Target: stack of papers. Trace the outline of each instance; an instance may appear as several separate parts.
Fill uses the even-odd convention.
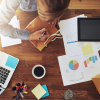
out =
[[[4,37],[6,36],[1,35],[1,41],[2,47],[13,46],[11,45],[21,44],[21,42],[22,44],[21,39],[13,39],[9,37]],[[11,25],[16,28],[19,28],[20,30],[20,26],[19,19],[18,21],[16,16],[14,16],[9,23]]]
[[[60,31],[63,36],[63,40],[65,49],[66,55],[62,56],[59,56],[58,59],[61,72],[63,83],[64,86],[78,83],[91,80],[92,77],[100,73],[100,69],[99,64],[100,64],[100,60],[98,52],[99,49],[100,51],[100,43],[98,42],[78,42],[77,22],[77,18],[80,17],[87,17],[83,15],[85,14],[78,16],[65,20],[60,21],[59,23]]]
[[[31,92],[35,95],[38,100],[41,98],[43,98],[49,96],[49,93],[46,85],[42,85],[42,87],[39,83]]]

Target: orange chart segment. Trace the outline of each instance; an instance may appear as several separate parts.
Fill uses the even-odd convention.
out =
[[[77,64],[78,62],[75,60],[73,60],[73,65]]]

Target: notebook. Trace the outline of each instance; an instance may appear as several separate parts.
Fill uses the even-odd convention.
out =
[[[42,21],[39,17],[38,15],[34,20],[31,21],[25,29],[31,32],[31,33],[35,33],[34,32],[39,30],[43,28],[46,28],[48,31],[50,35],[55,33],[59,30],[55,27],[51,28],[51,25],[47,23]],[[36,41],[32,40],[30,41],[38,50],[42,51],[45,46],[47,46],[47,44],[56,36],[52,36],[47,42],[45,45],[43,41],[41,42],[40,40]],[[59,33],[59,32],[58,31],[58,33]]]
[[[20,60],[12,56],[0,51],[0,93],[1,95],[3,91],[4,91],[8,84],[14,72],[19,61]]]

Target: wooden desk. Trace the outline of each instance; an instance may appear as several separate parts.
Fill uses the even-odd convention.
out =
[[[100,9],[100,0],[70,0],[70,3],[68,8],[71,9]],[[3,0],[0,0],[0,4],[1,2]]]
[[[11,99],[14,95],[11,89],[17,81],[18,82],[23,82],[24,80],[25,84],[27,84],[29,93],[24,95],[25,98],[22,100],[36,100],[35,96],[31,93],[31,91],[39,82],[41,85],[45,84],[47,85],[50,95],[51,96],[41,99],[42,100],[63,100],[63,94],[66,89],[70,89],[74,90],[75,94],[75,99],[100,99],[100,96],[94,85],[92,81],[85,82],[73,85],[67,86],[63,86],[63,84],[59,66],[57,58],[57,56],[65,55],[64,44],[63,46],[63,41],[62,39],[58,39],[53,42],[49,43],[47,48],[46,48],[42,51],[41,52],[34,47],[29,41],[22,41],[22,44],[17,45],[9,47],[2,48],[0,42],[0,51],[2,51],[16,57],[20,59],[19,63],[14,73],[8,86],[2,95],[0,95],[0,100],[11,100]],[[80,14],[84,14],[90,17],[100,17],[100,10],[96,9],[86,10],[88,9],[80,10],[72,10],[68,9],[61,19],[65,19],[70,18],[76,16]],[[37,16],[37,12],[27,13],[29,12],[22,12],[21,10],[17,10],[16,15],[17,15],[19,20],[20,20],[21,29],[24,29],[30,21],[36,17]],[[46,67],[46,76],[42,79],[38,80],[33,77],[32,74],[32,69],[34,65],[39,64],[40,64]]]

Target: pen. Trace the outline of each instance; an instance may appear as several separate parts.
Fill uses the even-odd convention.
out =
[[[45,30],[39,38],[39,41],[46,33],[46,32]]]

